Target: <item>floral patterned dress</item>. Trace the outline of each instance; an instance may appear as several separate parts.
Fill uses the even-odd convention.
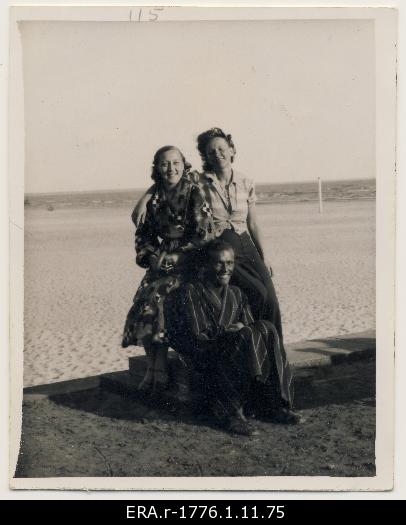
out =
[[[184,175],[173,190],[167,191],[161,183],[156,183],[151,198],[148,203],[145,220],[136,230],[135,239],[136,263],[147,271],[136,293],[125,324],[122,346],[126,348],[130,345],[144,346],[153,343],[167,343],[163,305],[168,294],[178,288],[181,283],[186,281],[193,270],[193,260],[198,249],[214,236],[214,230],[211,209],[207,204],[200,186],[191,181]],[[167,270],[163,269],[154,272],[149,266],[150,255],[154,255],[159,258],[164,251],[167,255],[175,252],[184,254],[184,261],[181,266]]]

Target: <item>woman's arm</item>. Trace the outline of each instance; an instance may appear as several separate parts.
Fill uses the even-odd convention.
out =
[[[248,210],[247,223],[248,229],[257,250],[262,259],[264,259],[263,240],[262,233],[257,223],[256,211],[254,205],[251,205]]]
[[[145,220],[147,205],[150,199],[152,194],[154,193],[155,185],[152,185],[142,196],[139,200],[135,206],[131,216],[132,220],[136,227],[138,227]]]
[[[147,206],[147,209],[144,221],[136,228],[135,237],[136,263],[140,266],[144,268],[150,267],[151,269],[156,270],[162,262],[161,258],[160,243],[158,237],[158,227],[156,223],[155,218],[150,206]]]
[[[269,255],[265,256],[264,249],[263,250],[264,243],[262,233],[257,221],[255,206],[253,203],[248,209],[247,222],[248,229],[255,246],[260,256],[263,260],[265,264],[269,269],[272,277],[273,272],[269,261]]]

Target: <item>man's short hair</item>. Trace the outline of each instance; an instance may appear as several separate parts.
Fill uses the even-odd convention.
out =
[[[234,250],[232,245],[222,239],[215,239],[208,242],[204,248],[203,253],[204,261],[207,262],[211,257],[213,253],[218,253],[222,251],[231,251],[234,255]]]

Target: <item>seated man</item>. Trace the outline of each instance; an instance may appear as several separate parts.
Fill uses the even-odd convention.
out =
[[[231,432],[243,435],[251,435],[252,430],[244,415],[243,407],[249,403],[261,414],[276,422],[295,424],[301,419],[290,410],[293,396],[291,371],[284,350],[280,347],[277,331],[271,322],[263,320],[254,321],[246,297],[238,287],[228,285],[235,265],[233,248],[223,240],[218,239],[207,243],[203,259],[205,267],[204,280],[182,285],[166,304],[167,331],[171,346],[183,357],[186,363],[202,376],[205,394],[210,407],[217,420]]]

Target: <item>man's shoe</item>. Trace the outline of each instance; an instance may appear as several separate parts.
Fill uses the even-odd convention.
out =
[[[285,424],[296,425],[304,422],[303,417],[296,413],[286,408],[280,408],[270,410],[266,415],[267,419],[268,419],[272,422],[280,424]]]
[[[253,431],[247,421],[236,415],[231,417],[228,421],[226,428],[230,433],[248,437],[253,435]]]

